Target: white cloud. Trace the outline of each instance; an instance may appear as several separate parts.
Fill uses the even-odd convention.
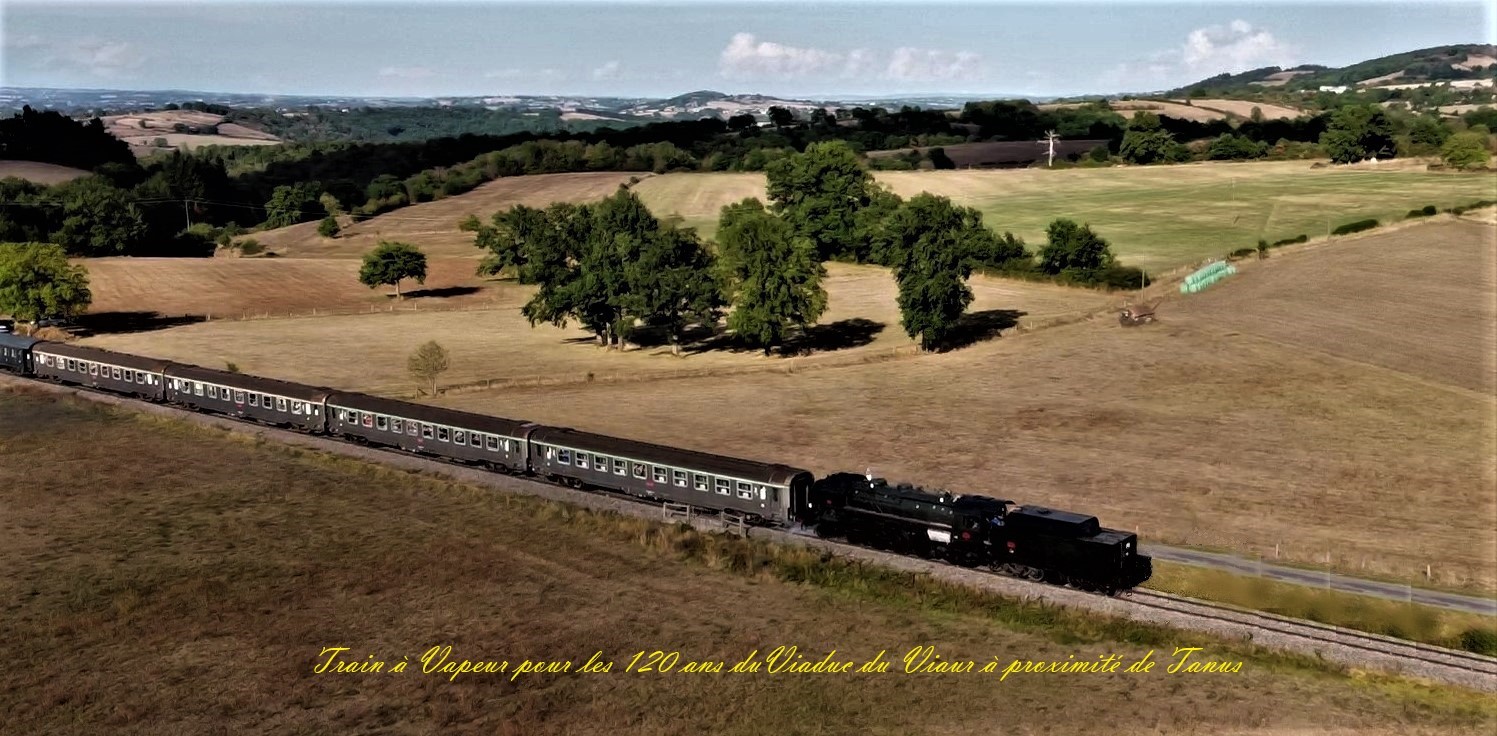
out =
[[[890,79],[905,81],[931,81],[975,78],[980,72],[980,56],[974,53],[963,51],[954,52],[906,47],[896,49],[886,69],[885,76]]]
[[[842,60],[843,55],[814,48],[798,48],[767,41],[759,42],[752,33],[739,33],[734,35],[730,42],[720,54],[720,70],[725,77],[755,77],[762,76],[788,78],[799,77],[826,71],[837,66]]]
[[[1190,70],[1208,72],[1212,75],[1224,72],[1235,73],[1269,65],[1290,66],[1291,49],[1266,30],[1254,27],[1248,22],[1238,19],[1225,26],[1211,26],[1191,31],[1181,51],[1181,61]]]
[[[379,77],[406,80],[417,80],[426,79],[431,77],[435,74],[430,68],[422,67],[383,67],[378,72]]]
[[[592,71],[592,78],[595,80],[604,80],[615,79],[619,76],[620,68],[620,63],[616,60],[611,60]]]
[[[841,52],[805,47],[796,47],[757,39],[752,33],[739,33],[734,35],[720,55],[720,71],[725,78],[771,78],[782,79],[834,74],[844,79],[879,78],[906,81],[935,81],[973,78],[981,74],[981,56],[967,51],[949,51],[903,47],[896,49],[885,63],[877,52],[862,48]]]
[[[33,56],[40,66],[82,72],[97,78],[112,79],[124,77],[129,72],[142,66],[149,56],[133,44],[94,37],[59,39],[50,39],[32,34],[8,43],[10,49]]]

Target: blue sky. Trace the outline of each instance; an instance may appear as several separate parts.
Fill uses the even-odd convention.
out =
[[[414,96],[536,94],[667,96],[700,89],[788,96],[965,93],[1075,94],[1163,89],[1217,74],[1264,66],[1312,63],[1338,66],[1392,53],[1452,43],[1493,43],[1494,18],[1484,2],[1163,3],[1003,2],[712,2],[359,2],[89,2],[53,0],[43,3],[6,0],[0,8],[0,86],[198,90],[266,93]]]

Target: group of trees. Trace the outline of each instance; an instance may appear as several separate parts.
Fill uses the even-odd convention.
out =
[[[980,212],[927,192],[906,200],[878,186],[847,143],[823,141],[773,164],[767,170],[769,205],[753,198],[725,206],[720,214],[714,252],[703,245],[694,231],[659,221],[627,188],[596,204],[556,204],[544,209],[519,206],[495,214],[487,225],[472,217],[463,227],[476,233],[476,245],[489,252],[479,269],[485,274],[513,271],[520,282],[540,286],[523,311],[532,324],[578,322],[606,345],[622,344],[639,325],[661,328],[677,351],[692,325],[714,327],[728,307],[727,325],[739,341],[770,351],[818,320],[827,308],[824,261],[836,259],[886,265],[896,280],[903,329],[926,350],[944,346],[973,298],[966,281],[977,267],[1027,273],[1081,283],[1107,282],[1117,267],[1107,244],[1087,227],[1058,220],[1037,264],[1021,240],[1006,232],[1001,236],[983,224]],[[1141,274],[1131,270],[1127,286],[1138,285]]]
[[[62,247],[44,243],[0,243],[0,312],[25,321],[33,321],[45,317],[71,317],[85,311],[91,300],[86,270],[81,266],[70,264]]]

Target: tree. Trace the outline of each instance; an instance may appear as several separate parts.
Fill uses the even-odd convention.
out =
[[[1371,105],[1349,105],[1341,108],[1332,116],[1328,128],[1319,138],[1319,142],[1334,163],[1352,163],[1371,158],[1393,158],[1396,154],[1396,143],[1391,122],[1381,108]]]
[[[69,254],[80,256],[107,256],[128,254],[142,244],[147,232],[147,226],[133,195],[110,185],[97,177],[90,177],[54,188],[62,201],[62,225],[51,237],[52,242],[63,246]]]
[[[1429,149],[1439,149],[1452,134],[1438,118],[1429,116],[1421,116],[1412,123],[1409,131],[1410,143]]]
[[[771,210],[792,227],[796,235],[810,239],[816,247],[820,260],[826,260],[862,251],[855,237],[857,212],[870,203],[875,186],[872,176],[863,166],[853,149],[845,141],[828,141],[810,144],[804,152],[771,163],[766,167],[768,194],[772,202]]]
[[[1119,153],[1124,160],[1137,164],[1150,164],[1170,161],[1174,156],[1176,143],[1172,134],[1162,128],[1160,119],[1157,115],[1147,112],[1138,112],[1128,124]]]
[[[424,283],[427,270],[426,256],[413,245],[401,242],[381,241],[376,248],[364,256],[358,280],[371,288],[381,285],[393,285],[396,289],[396,298],[401,300],[400,283],[403,279],[414,278],[419,283]]]
[[[740,132],[755,128],[757,123],[755,117],[751,114],[747,113],[731,116],[727,121],[728,129],[735,132]]]
[[[265,228],[277,228],[292,225],[312,219],[315,215],[314,205],[318,205],[318,186],[314,183],[304,182],[291,186],[277,186],[272,192],[272,196],[265,206],[266,210]]]
[[[340,228],[335,217],[330,215],[320,222],[318,228],[318,234],[323,237],[328,238],[334,238],[340,233]]]
[[[448,370],[450,366],[449,354],[437,341],[429,341],[419,347],[408,358],[407,368],[412,377],[416,379],[418,383],[428,388],[428,393],[434,396],[437,392],[437,382],[439,375]]]
[[[790,324],[803,329],[817,320],[826,309],[827,297],[820,281],[825,277],[825,270],[810,239],[796,235],[790,224],[765,210],[759,200],[751,198],[722,208],[717,237],[733,311],[728,316],[728,326],[741,339],[763,348],[765,354],[784,342]]]
[[[1108,243],[1094,232],[1089,225],[1079,225],[1070,219],[1060,218],[1051,222],[1047,228],[1047,243],[1040,253],[1040,267],[1043,272],[1054,275],[1065,273],[1084,276],[1092,275],[1113,265],[1115,260]]]
[[[934,147],[929,152],[929,158],[934,168],[938,170],[947,170],[956,168],[956,164],[946,153],[943,147]]]
[[[789,109],[779,106],[772,106],[767,109],[767,114],[770,121],[775,127],[786,127],[794,124],[795,120],[794,113]]]
[[[679,355],[683,333],[692,323],[715,327],[725,305],[711,253],[704,248],[693,229],[665,228],[648,237],[637,260],[625,266],[629,292],[625,300],[626,312],[639,316],[647,324],[664,328],[669,336],[673,354]]]
[[[1460,169],[1485,167],[1490,157],[1486,145],[1488,136],[1475,132],[1468,131],[1451,135],[1441,149],[1441,156],[1446,165]]]
[[[71,317],[84,311],[91,301],[86,270],[81,266],[70,265],[64,248],[54,244],[32,243],[0,243],[0,310],[20,320],[33,321],[45,317]]]
[[[982,224],[981,215],[975,209],[955,206],[948,198],[922,193],[906,202],[892,215],[886,228],[889,235],[891,264],[898,289],[898,301],[906,334],[920,342],[921,350],[929,350],[941,344],[960,319],[974,296],[966,283],[973,269],[975,256],[993,253],[998,241],[996,235]]]

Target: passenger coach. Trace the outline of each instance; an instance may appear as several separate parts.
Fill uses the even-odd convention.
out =
[[[652,499],[719,509],[729,509],[776,522],[790,520],[797,503],[804,504],[813,479],[809,471],[787,466],[703,453],[588,433],[564,428],[538,427],[530,435],[530,467],[532,472],[578,486],[592,486]]]
[[[333,390],[183,364],[171,364],[165,369],[167,401],[195,409],[248,419],[267,424],[290,427],[307,432],[321,433],[324,429],[324,402]]]
[[[0,369],[23,375],[32,374],[32,347],[40,341],[36,339],[7,333],[0,333]]]
[[[164,394],[163,372],[168,362],[95,348],[46,341],[35,344],[32,349],[34,374],[38,377],[60,382],[92,387],[135,396],[155,402],[162,402]]]
[[[395,447],[417,453],[434,455],[470,464],[486,466],[508,472],[525,472],[527,437],[534,425],[527,422],[393,400],[357,393],[337,392],[327,398],[328,432],[371,444]]]

